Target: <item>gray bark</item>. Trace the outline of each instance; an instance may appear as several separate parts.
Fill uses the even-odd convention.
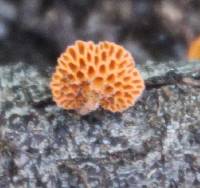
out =
[[[61,110],[48,100],[51,96],[48,86],[50,74],[39,70],[31,66],[20,63],[16,65],[2,66],[0,70],[0,188],[20,187],[29,188],[42,187],[53,188],[84,187],[88,188],[99,187],[123,188],[132,187],[140,188],[145,187],[200,187],[200,94],[200,88],[190,84],[199,82],[198,78],[200,63],[179,63],[175,62],[156,65],[150,65],[140,68],[143,76],[149,86],[135,106],[120,114],[114,114],[100,109],[87,116],[81,117],[72,112]],[[176,75],[173,79],[169,81],[170,75]],[[191,82],[186,82],[189,77]]]

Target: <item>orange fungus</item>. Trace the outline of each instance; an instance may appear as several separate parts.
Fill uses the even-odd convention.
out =
[[[190,44],[188,52],[188,59],[191,60],[200,60],[200,37],[199,37],[195,39],[190,43]]]
[[[52,77],[50,85],[54,101],[55,101],[57,105],[65,109],[71,109],[76,110],[79,114],[84,115],[96,109],[100,106],[103,108],[112,112],[120,112],[135,104],[136,100],[142,93],[144,89],[144,82],[139,72],[135,67],[134,60],[129,52],[125,50],[122,46],[107,41],[96,44],[92,42],[76,41],[74,45],[68,47],[65,52],[62,53],[58,59],[58,64]]]

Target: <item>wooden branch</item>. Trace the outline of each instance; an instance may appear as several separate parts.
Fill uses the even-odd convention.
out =
[[[182,80],[182,78],[187,77],[200,77],[200,61],[188,62],[177,62],[173,61],[157,64],[147,61],[146,65],[142,66],[138,66],[138,68],[141,72],[142,76],[144,79],[147,85],[163,85],[172,84],[178,81]]]
[[[146,65],[142,66],[138,66],[139,69],[145,81],[146,80],[152,79],[158,77],[164,77],[168,74],[172,72],[178,75],[185,76],[191,76],[200,75],[200,61],[198,62],[177,62],[173,61],[157,64],[154,63],[154,64],[149,61],[147,61]]]

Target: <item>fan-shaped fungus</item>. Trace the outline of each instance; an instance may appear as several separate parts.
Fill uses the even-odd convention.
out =
[[[50,86],[52,91],[53,99],[57,105],[65,109],[72,109],[83,115],[88,113],[96,109],[100,106],[107,110],[114,112],[120,112],[135,104],[136,100],[142,93],[144,89],[144,82],[139,72],[135,67],[135,64],[131,54],[122,47],[114,43],[105,41],[97,44],[97,45],[92,42],[76,41],[74,45],[68,47],[64,53],[58,58],[58,64],[55,73],[53,74]]]

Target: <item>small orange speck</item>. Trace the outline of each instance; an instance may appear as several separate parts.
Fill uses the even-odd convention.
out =
[[[188,52],[188,56],[187,54],[189,60],[200,60],[200,37],[198,37],[192,41],[189,46]]]
[[[52,76],[50,86],[54,100],[59,107],[76,110],[81,115],[87,114],[100,106],[107,110],[114,112],[120,112],[125,110],[134,104],[137,99],[142,93],[144,89],[144,82],[139,72],[135,67],[135,63],[133,58],[128,51],[121,46],[114,43],[106,41],[95,44],[91,41],[87,42],[79,40],[75,42],[75,45],[72,45],[63,52],[58,59],[58,64],[55,71]]]

